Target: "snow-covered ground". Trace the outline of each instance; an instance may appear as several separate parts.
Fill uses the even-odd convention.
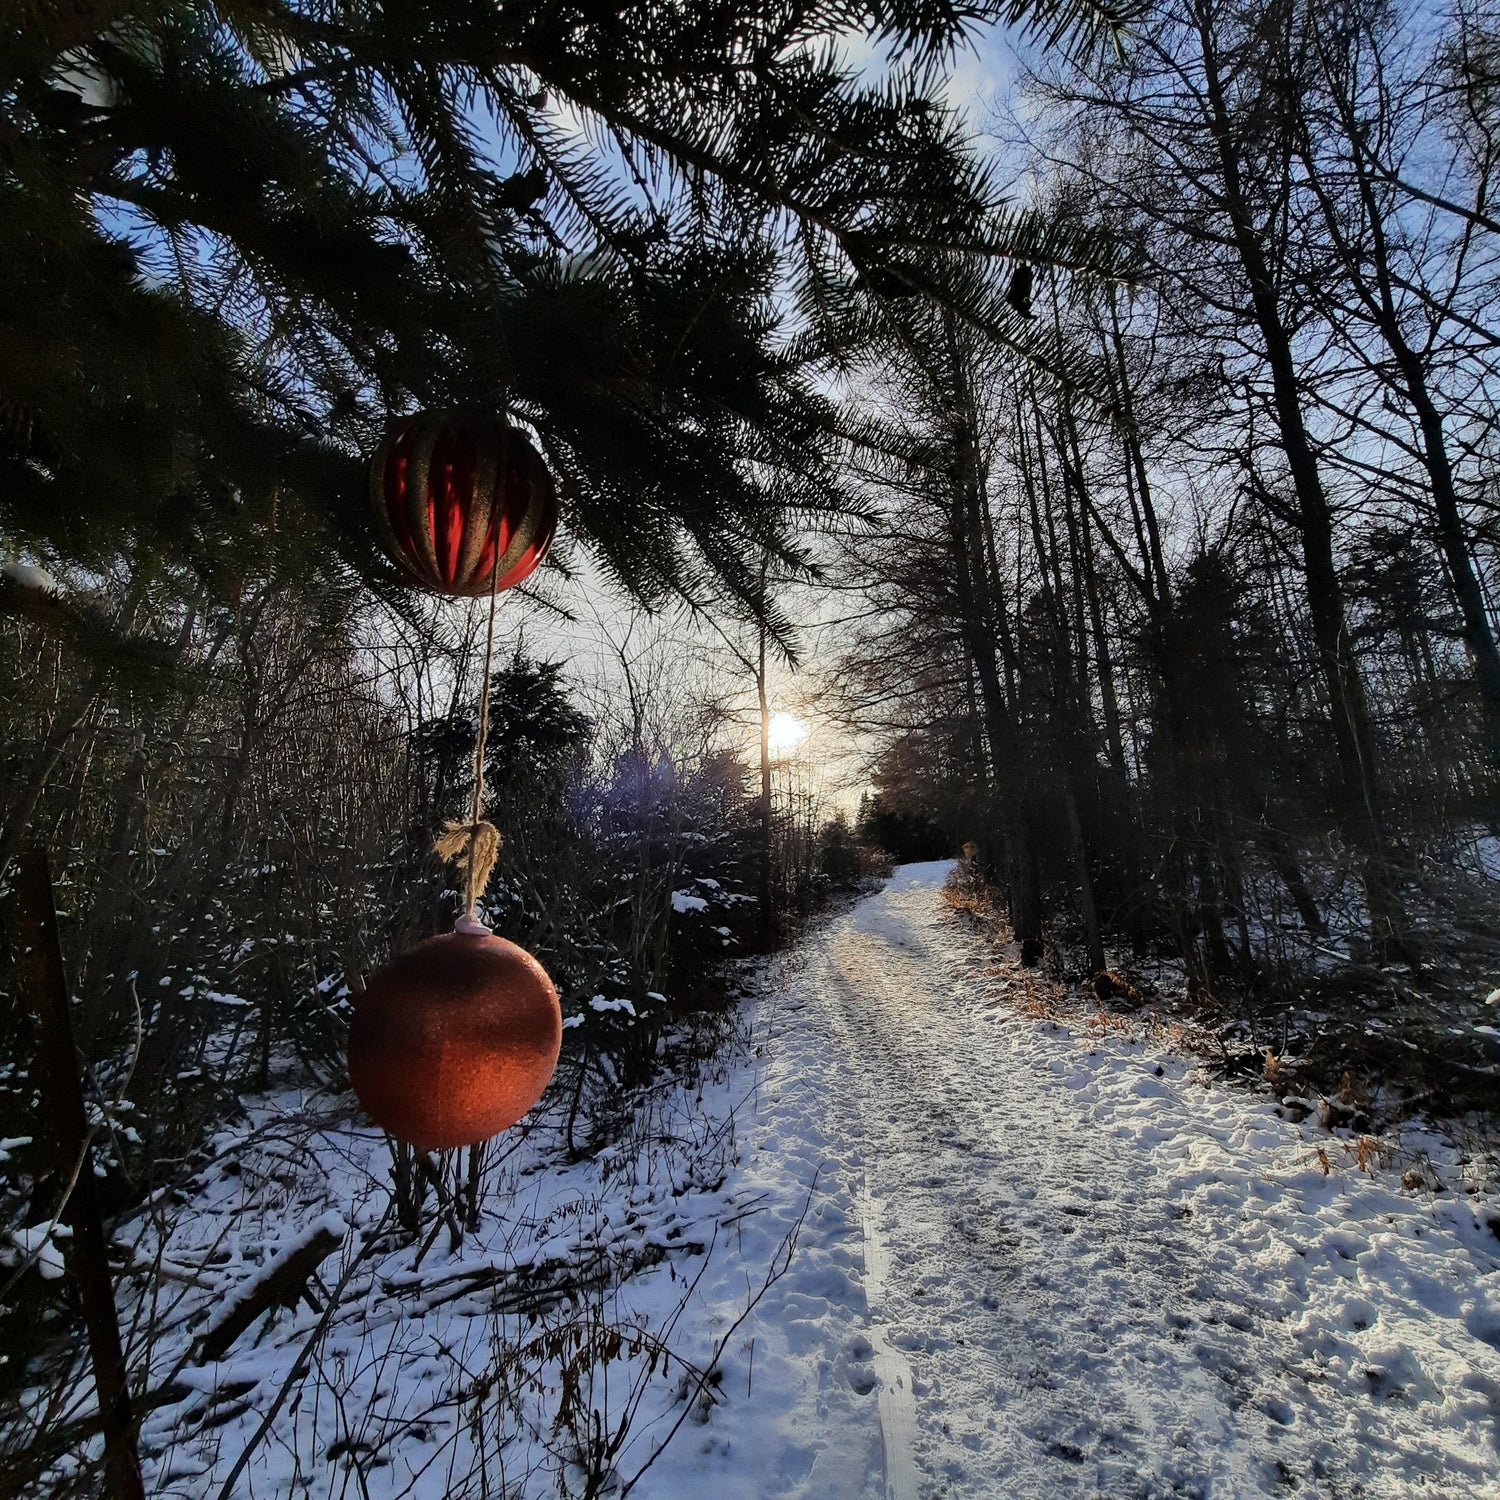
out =
[[[902,867],[889,886],[811,941],[768,1006],[772,1037],[744,1179],[785,1202],[791,1185],[818,1184],[793,1268],[756,1309],[726,1361],[725,1405],[711,1421],[728,1454],[670,1453],[663,1463],[726,1496],[1246,1496],[1500,1495],[1500,1220],[1483,1195],[1466,1192],[1462,1163],[1437,1140],[1422,1141],[1449,1186],[1440,1194],[1401,1185],[1410,1158],[1360,1169],[1352,1148],[1316,1126],[1281,1119],[1270,1099],[1203,1083],[1195,1062],[1107,1028],[1065,1027],[1017,1011],[1025,977],[1010,964],[986,964],[982,945],[951,917],[938,893],[948,865]],[[743,1340],[756,1339],[755,1394],[746,1395]]]
[[[1446,1190],[1402,1186],[1409,1160],[1360,1163],[1342,1139],[1280,1117],[1269,1098],[1203,1082],[1195,1061],[1110,1026],[1051,1022],[1025,1003],[1031,980],[952,915],[939,894],[948,865],[911,866],[767,969],[746,1052],[705,1082],[657,1089],[628,1138],[589,1162],[561,1163],[541,1130],[501,1163],[486,1222],[454,1248],[444,1230],[425,1249],[388,1235],[385,1145],[339,1105],[282,1095],[256,1106],[249,1131],[226,1133],[191,1202],[166,1210],[140,1247],[136,1295],[157,1299],[151,1386],[181,1389],[145,1419],[152,1495],[512,1497],[617,1492],[668,1500],[1083,1496],[1500,1496],[1500,1214],[1439,1140],[1426,1141]],[[183,1362],[223,1307],[316,1225],[347,1232],[316,1300],[245,1335],[219,1362]]]

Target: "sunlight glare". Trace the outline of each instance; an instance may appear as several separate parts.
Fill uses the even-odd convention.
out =
[[[789,713],[777,712],[771,716],[768,728],[770,753],[774,756],[783,756],[790,753],[807,737],[809,730],[805,723]]]

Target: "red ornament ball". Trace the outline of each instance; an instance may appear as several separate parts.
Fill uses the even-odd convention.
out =
[[[555,987],[540,963],[523,948],[485,931],[458,931],[426,940],[373,974],[356,1002],[348,1040],[348,1066],[355,1093],[372,1119],[396,1138],[425,1151],[476,1144],[514,1125],[540,1098],[554,1072],[561,1045],[562,1017]]]
[[[558,502],[552,476],[524,433],[494,414],[444,413],[416,415],[396,424],[370,465],[372,506],[380,543],[410,585],[449,596],[481,597],[523,582],[544,560],[557,526]]]

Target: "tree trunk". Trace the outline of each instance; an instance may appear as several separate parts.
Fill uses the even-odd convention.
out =
[[[1281,318],[1277,292],[1244,192],[1208,14],[1199,0],[1197,19],[1211,123],[1234,244],[1249,285],[1254,321],[1262,337],[1272,381],[1274,417],[1297,497],[1304,578],[1317,658],[1329,701],[1335,750],[1340,771],[1340,822],[1361,853],[1363,880],[1376,950],[1386,956],[1404,952],[1406,923],[1395,888],[1387,846],[1365,694],[1352,649],[1333,549],[1333,521],[1303,416],[1298,378],[1289,336]]]
[[[1102,932],[1089,871],[1087,846],[1073,788],[1065,779],[1063,793],[1079,881],[1081,913],[1084,921],[1087,961],[1090,974],[1097,975],[1107,969]]]
[[[137,1447],[137,1431],[96,1189],[92,1155],[71,1028],[70,1004],[60,947],[50,871],[45,851],[39,847],[24,851],[19,865],[18,902],[23,948],[29,956],[27,988],[40,1021],[40,1048],[47,1122],[55,1148],[59,1182],[72,1185],[57,1213],[73,1230],[65,1261],[76,1284],[92,1362],[104,1439],[104,1476],[110,1500],[145,1500]]]
[[[767,687],[767,627],[764,615],[765,603],[766,568],[763,564],[761,578],[761,617],[759,629],[756,683],[759,714],[760,796],[760,839],[758,880],[759,926],[763,940],[769,940],[775,929],[775,912],[773,877],[773,808],[770,745],[770,711]]]
[[[986,562],[984,516],[986,505],[981,478],[973,408],[962,366],[963,355],[949,319],[945,321],[958,401],[949,542],[964,643],[979,685],[1006,850],[1011,924],[1025,964],[1039,961],[1043,948],[1043,913],[1027,803],[1030,789],[1012,713],[1002,685],[996,645],[994,586]]]

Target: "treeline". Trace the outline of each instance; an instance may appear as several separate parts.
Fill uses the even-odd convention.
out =
[[[1037,960],[1051,935],[1090,969],[1168,953],[1205,1000],[1301,1015],[1341,985],[1377,1031],[1395,1006],[1461,1064],[1487,1072],[1491,1059],[1475,1026],[1500,960],[1493,922],[1500,742],[1500,666],[1495,639],[1497,230],[1489,202],[1500,145],[1500,31],[1491,12],[1462,4],[1445,13],[1397,5],[1174,0],[1152,10],[1122,54],[1031,74],[1010,134],[1050,213],[1128,242],[1138,259],[1135,283],[1115,286],[1022,267],[1009,281],[1010,300],[1067,351],[1074,379],[1043,380],[950,316],[908,303],[892,307],[865,377],[890,415],[867,431],[863,476],[886,524],[849,550],[847,578],[866,602],[842,671],[844,712],[886,729],[879,807],[973,840],[1002,890],[1024,959]]]

